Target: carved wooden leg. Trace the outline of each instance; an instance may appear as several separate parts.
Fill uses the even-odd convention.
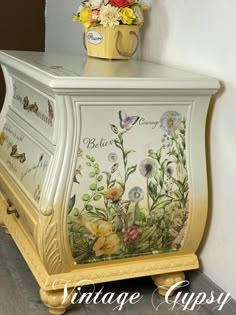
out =
[[[49,313],[55,315],[60,315],[65,313],[67,308],[70,306],[71,302],[70,294],[64,302],[63,290],[56,290],[46,291],[42,289],[40,289],[40,296],[42,301],[49,309]],[[68,289],[69,293],[73,290]]]
[[[184,272],[172,272],[174,273],[170,273],[157,275],[152,276],[152,281],[153,279],[154,283],[158,288],[158,293],[163,296],[167,295],[166,294],[166,293],[170,287],[179,282],[185,280],[185,276]],[[176,289],[172,291],[172,292],[169,296],[173,295],[175,290],[179,288],[177,286]]]

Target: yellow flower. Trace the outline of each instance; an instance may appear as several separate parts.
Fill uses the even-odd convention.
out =
[[[75,22],[80,22],[80,18],[78,16],[74,15],[72,19],[74,23]]]
[[[80,13],[80,15],[78,19],[78,21],[79,21],[83,24],[85,28],[88,28],[91,24],[88,20],[88,18],[91,12],[92,12],[91,8],[83,8]]]
[[[127,24],[129,25],[133,23],[133,22],[136,18],[136,16],[134,12],[131,8],[125,7],[126,8],[122,8],[121,11],[122,19],[121,19],[123,24]]]
[[[99,237],[104,237],[108,236],[112,234],[112,224],[110,222],[104,221],[99,221],[101,222],[97,225],[92,222],[87,222],[85,225],[86,227],[94,236]]]
[[[110,255],[114,254],[118,252],[120,248],[120,239],[118,235],[114,233],[106,237],[99,237],[95,243],[93,247],[94,252],[95,250],[95,255],[97,256],[106,255]]]
[[[116,201],[118,201],[121,197],[123,194],[123,189],[121,187],[117,186],[112,186],[111,188],[107,189],[107,191],[105,193],[105,198],[109,200]]]
[[[147,5],[143,5],[142,7],[141,5],[141,11],[144,12],[148,9],[148,6]]]

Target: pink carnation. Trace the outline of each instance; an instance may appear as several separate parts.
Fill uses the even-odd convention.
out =
[[[121,7],[125,7],[131,5],[136,1],[134,0],[109,0],[109,2],[112,6]]]
[[[99,15],[99,11],[97,10],[93,10],[88,16],[88,20],[90,23],[95,22],[98,20]]]

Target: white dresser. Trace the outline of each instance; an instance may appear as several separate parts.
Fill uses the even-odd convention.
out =
[[[169,286],[185,278],[183,271],[199,268],[196,252],[203,234],[207,211],[207,185],[205,155],[205,121],[210,98],[220,88],[217,80],[151,63],[139,61],[108,61],[76,56],[67,56],[35,52],[2,51],[0,57],[6,84],[6,97],[0,120],[0,222],[5,225],[21,252],[40,286],[40,295],[52,314],[63,314],[70,303],[70,299],[63,300],[63,290],[65,283],[72,290],[81,279],[96,283],[151,275],[161,294],[165,294]]]

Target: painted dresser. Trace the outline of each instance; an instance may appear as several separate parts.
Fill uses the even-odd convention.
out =
[[[207,211],[207,185],[205,155],[205,126],[207,110],[211,96],[219,87],[218,80],[151,63],[140,61],[109,61],[92,59],[81,56],[67,56],[35,52],[4,51],[0,53],[0,60],[6,81],[6,97],[0,120],[0,211],[1,223],[5,225],[21,252],[40,286],[40,296],[52,314],[63,314],[70,303],[63,295],[65,283],[69,293],[81,280],[96,283],[151,275],[161,294],[165,294],[169,286],[185,278],[183,271],[198,268],[198,260],[195,254],[203,234]]]

